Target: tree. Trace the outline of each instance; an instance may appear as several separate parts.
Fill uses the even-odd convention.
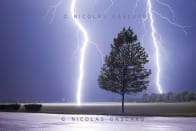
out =
[[[150,102],[150,101],[149,97],[150,98],[149,94],[144,94],[142,98],[142,101],[145,102]]]
[[[147,89],[149,82],[147,79],[151,72],[150,70],[145,69],[144,65],[148,62],[147,57],[148,59],[148,56],[144,49],[140,44],[138,41],[137,37],[131,29],[130,27],[127,29],[123,28],[123,30],[116,36],[118,37],[113,39],[113,44],[111,44],[111,50],[109,54],[105,58],[105,63],[104,63],[99,76],[98,79],[98,83],[100,87],[100,88],[114,92],[119,94],[122,95],[122,112],[124,112],[124,98],[125,94],[128,94],[140,92],[145,89]]]
[[[188,93],[184,96],[186,102],[187,100],[189,102],[194,100],[194,93],[189,91],[190,92],[186,92]]]
[[[169,92],[167,95],[168,102],[174,102],[174,93],[173,92]]]

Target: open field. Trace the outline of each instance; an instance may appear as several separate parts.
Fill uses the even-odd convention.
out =
[[[188,103],[125,103],[125,111],[124,115],[130,115],[149,116],[196,116],[196,102],[192,102]],[[85,114],[104,115],[123,115],[121,112],[121,103],[103,102],[101,103],[83,103],[82,105],[78,106],[74,103],[40,103],[38,104],[42,104],[42,108],[40,112],[45,113],[65,114]],[[19,112],[23,112],[24,110],[24,103],[22,103],[21,104],[21,108],[20,106]],[[25,103],[25,104],[29,104],[27,103]]]

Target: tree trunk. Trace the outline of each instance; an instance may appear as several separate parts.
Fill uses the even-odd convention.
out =
[[[124,113],[124,102],[125,88],[125,72],[126,72],[124,67],[123,72],[123,81],[122,94],[122,113]]]
[[[124,92],[122,92],[122,113],[124,113]]]

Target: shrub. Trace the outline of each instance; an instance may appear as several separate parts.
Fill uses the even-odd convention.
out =
[[[25,111],[30,112],[39,112],[41,110],[42,106],[41,104],[26,104],[28,105],[24,105],[25,109]]]
[[[18,111],[20,107],[20,104],[1,104],[0,106],[0,110],[3,111]]]

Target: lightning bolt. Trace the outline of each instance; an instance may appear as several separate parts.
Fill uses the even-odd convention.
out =
[[[79,51],[81,51],[80,54],[80,58],[79,71],[79,75],[77,83],[77,105],[80,105],[81,103],[81,92],[83,83],[84,75],[84,70],[85,54],[88,43],[88,35],[85,28],[78,20],[74,18],[75,13],[74,9],[75,11],[75,8],[76,0],[72,0],[71,4],[71,8],[70,10],[72,17],[72,18],[74,21],[79,30],[83,33],[84,39],[81,50]]]
[[[161,45],[159,40],[162,39],[157,37],[161,37],[157,31],[155,27],[154,16],[155,15],[159,17],[163,20],[164,20],[170,24],[180,29],[186,34],[187,34],[186,30],[185,29],[190,26],[184,26],[179,24],[175,22],[175,17],[174,12],[171,6],[159,0],[156,0],[157,3],[165,7],[170,11],[172,18],[170,19],[167,17],[163,16],[158,12],[154,10],[153,9],[152,4],[152,0],[147,0],[146,3],[146,16],[142,18],[141,18],[144,30],[145,30],[146,33],[146,29],[145,25],[147,21],[149,21],[151,30],[151,35],[153,42],[153,43],[155,50],[155,58],[157,71],[156,72],[156,85],[158,89],[159,93],[162,93],[162,87],[160,83],[161,70],[160,59],[160,47]],[[96,42],[94,42],[88,38],[88,34],[84,26],[78,20],[74,18],[75,12],[75,5],[77,0],[72,0],[71,2],[71,6],[70,10],[72,18],[74,22],[78,28],[82,33],[84,38],[82,45],[82,46],[80,49],[80,56],[79,71],[79,75],[77,81],[77,96],[76,94],[77,104],[80,105],[81,103],[81,94],[84,78],[84,71],[85,55],[88,44],[90,44],[94,45],[101,57],[103,63],[103,56],[104,56],[100,48]],[[52,17],[51,16],[50,23],[52,23],[55,17],[55,13],[56,13],[58,7],[61,5],[62,1],[63,0],[59,0],[55,5],[51,6],[50,7],[46,15],[47,17],[50,13]],[[104,14],[108,12],[114,4],[114,0],[110,0],[111,4],[104,10]],[[136,4],[134,10],[133,8],[133,13],[134,13],[140,1],[138,0],[136,0]],[[193,3],[196,1],[192,0]],[[143,37],[142,40],[143,42]]]
[[[147,0],[146,10],[145,15],[144,17],[141,17],[141,22],[143,26],[144,32],[142,35],[142,44],[144,41],[144,36],[145,36],[147,31],[146,30],[146,24],[149,20],[151,31],[151,35],[153,42],[153,44],[155,49],[155,53],[156,69],[156,83],[155,83],[158,89],[159,93],[162,93],[162,88],[160,82],[160,76],[161,70],[159,58],[160,58],[160,52],[158,44],[159,44],[157,38],[157,34],[158,34],[154,25],[154,18],[152,9],[152,5],[151,0]],[[132,11],[132,16],[134,17],[135,12],[138,6],[141,1],[137,0],[136,0],[135,5]]]
[[[76,25],[81,32],[82,32],[84,39],[83,43],[81,48],[77,47],[78,48],[74,51],[74,55],[76,52],[80,52],[80,58],[79,71],[79,75],[77,81],[77,96],[76,94],[77,105],[81,105],[81,95],[83,83],[84,76],[84,72],[85,54],[88,43],[94,45],[96,49],[101,57],[102,63],[104,62],[104,55],[99,46],[97,43],[91,40],[89,40],[87,31],[86,30],[82,24],[76,19],[74,18],[75,12],[75,8],[76,0],[72,0],[71,3],[70,12],[73,20]],[[45,16],[43,17],[45,18],[49,16],[51,16],[49,24],[50,22],[50,24],[54,21],[56,14],[56,12],[58,8],[62,3],[62,0],[59,0],[56,4],[49,6],[49,9],[47,11]],[[108,12],[113,5],[113,0],[110,0],[111,4],[104,10],[104,14]]]
[[[162,43],[162,39],[161,35],[157,32],[155,25],[154,17],[158,17],[162,20],[184,32],[185,35],[187,35],[186,27],[187,28],[192,27],[190,26],[186,26],[179,24],[175,21],[175,16],[173,8],[168,4],[160,0],[147,0],[146,2],[145,0],[146,9],[145,16],[143,17],[141,17],[141,23],[143,26],[144,32],[142,35],[142,44],[143,42],[144,36],[145,36],[147,31],[146,28],[146,24],[149,23],[151,32],[152,42],[155,49],[155,56],[156,74],[156,78],[155,83],[159,93],[163,93],[162,88],[160,80],[161,74],[161,70],[160,57],[162,53],[165,50],[159,50],[161,49],[159,48],[164,49],[161,43]],[[169,12],[171,16],[171,18],[162,15],[162,14],[155,10],[153,10],[152,3],[153,2],[155,2],[160,5],[166,8]],[[132,15],[133,17],[138,6],[141,1],[137,0],[136,0],[135,5],[132,12]]]
[[[152,5],[151,0],[147,0],[147,4],[148,10],[147,10],[148,12],[150,24],[151,30],[151,34],[153,42],[153,44],[155,48],[156,52],[155,53],[155,57],[157,70],[156,75],[156,84],[158,88],[159,93],[162,93],[162,88],[160,82],[160,74],[161,70],[160,67],[160,63],[159,58],[160,58],[159,54],[160,54],[159,48],[156,36],[157,31],[156,30],[154,24],[154,20],[152,10]]]
[[[104,55],[100,48],[99,47],[97,43],[91,40],[89,40],[87,32],[83,25],[76,19],[74,18],[75,12],[74,12],[76,1],[77,0],[72,0],[71,5],[70,13],[71,11],[72,18],[79,29],[83,34],[84,38],[83,45],[81,49],[81,54],[79,68],[79,75],[77,83],[77,105],[81,105],[81,93],[83,84],[84,74],[84,68],[85,58],[85,54],[88,43],[89,43],[95,46],[97,50],[101,57],[102,61],[103,64],[104,60]],[[112,7],[114,2],[112,1],[114,0],[110,0],[111,4],[109,6],[104,12],[104,14],[109,11],[111,7]]]
[[[149,21],[151,30],[151,34],[153,42],[153,44],[155,48],[155,58],[157,70],[156,75],[156,85],[158,89],[159,93],[162,93],[162,87],[160,83],[161,66],[160,65],[160,48],[161,44],[157,37],[159,36],[160,37],[159,39],[161,39],[161,36],[157,31],[155,27],[154,16],[153,14],[157,15],[160,19],[165,20],[166,22],[183,31],[186,36],[187,34],[186,28],[192,27],[190,26],[186,26],[178,24],[175,20],[175,18],[174,11],[170,5],[159,0],[156,0],[157,3],[167,8],[169,11],[171,15],[171,19],[160,14],[159,12],[152,9],[152,0],[147,0],[147,10],[146,10],[148,15],[147,18]]]

